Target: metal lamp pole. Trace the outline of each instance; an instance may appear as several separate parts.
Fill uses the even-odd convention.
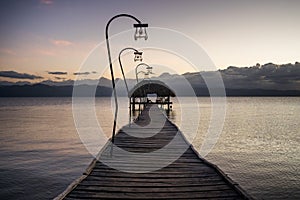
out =
[[[123,68],[121,60],[121,54],[125,51],[130,50],[134,51],[134,56],[135,54],[134,61],[142,61],[142,53],[144,52],[139,51],[136,49],[131,47],[127,47],[127,48],[122,49],[120,52],[118,57],[119,63],[121,70],[122,74],[125,84],[127,90],[127,94],[129,94],[128,84],[127,83]]]
[[[148,24],[142,24],[140,20],[133,16],[129,14],[120,14],[111,18],[106,25],[105,32],[105,33],[107,48],[109,63],[111,76],[112,82],[113,91],[115,102],[115,107],[116,107],[115,111],[113,128],[112,135],[112,143],[114,143],[115,132],[116,130],[116,125],[118,109],[117,94],[116,95],[115,82],[113,68],[111,56],[109,41],[109,26],[113,20],[117,19],[118,18],[125,17],[130,18],[136,21],[138,23],[133,25],[136,29],[135,36],[134,35],[135,40],[139,38],[144,38],[145,40],[148,38],[145,27],[148,27]]]
[[[153,68],[147,64],[145,63],[141,63],[137,65],[135,69],[136,78],[137,84],[138,82],[138,72],[137,71],[140,66],[142,66],[143,65],[148,67],[145,69],[150,70],[154,69]]]
[[[145,74],[143,75],[147,75],[149,74],[143,71],[139,71],[137,74],[137,83],[138,81],[138,75],[141,73]],[[143,78],[143,80],[144,80],[144,79]]]
[[[141,73],[145,73],[143,74],[148,75],[152,73],[151,71],[153,68],[147,64],[145,63],[141,63],[137,65],[135,69],[136,79],[138,85],[138,74]],[[147,72],[146,73],[142,71],[138,72],[138,68],[143,65],[147,67],[145,68],[149,71]],[[140,103],[142,100],[142,98],[140,98]],[[144,96],[146,95],[144,90]]]

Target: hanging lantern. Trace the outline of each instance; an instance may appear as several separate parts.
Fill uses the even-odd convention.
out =
[[[134,24],[134,28],[136,28],[135,35],[134,34],[134,39],[136,40],[140,38],[144,38],[146,41],[148,38],[148,36],[146,31],[146,27],[148,27],[148,24],[144,24],[138,23],[140,24]]]
[[[149,66],[146,67],[148,74],[151,74],[152,72],[153,67]]]
[[[137,62],[135,61],[140,61],[141,63],[142,59],[143,61],[142,54],[144,52],[136,51],[134,53],[134,61]]]

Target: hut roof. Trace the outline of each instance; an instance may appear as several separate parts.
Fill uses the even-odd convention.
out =
[[[149,94],[157,94],[158,97],[166,97],[168,96],[175,97],[175,93],[164,83],[162,81],[156,80],[143,80],[135,85],[129,92],[128,96],[131,97],[146,97],[148,93]]]

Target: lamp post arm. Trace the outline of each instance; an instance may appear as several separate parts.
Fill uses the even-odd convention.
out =
[[[137,71],[138,67],[143,65],[149,67],[151,67],[147,64],[145,63],[141,63],[137,65],[135,69],[136,79],[138,84],[138,80]]]
[[[142,73],[145,74],[147,74],[143,71],[139,71],[137,74],[136,79],[138,84],[138,74]]]
[[[121,60],[121,55],[124,51],[128,50],[132,50],[136,52],[138,52],[138,50],[134,48],[130,47],[129,47],[122,49],[120,52],[118,57],[119,63],[121,70],[122,74],[125,84],[127,90],[127,94],[129,94],[129,90],[126,78],[124,72]]]
[[[127,17],[131,18],[137,22],[140,23],[142,22],[135,17],[131,15],[127,14],[120,14],[111,18],[108,22],[105,29],[105,33],[107,49],[109,62],[111,77],[112,81],[112,85],[115,102],[115,107],[116,107],[115,111],[113,128],[112,137],[112,143],[114,143],[114,139],[116,128],[117,117],[118,109],[118,104],[116,91],[115,86],[115,82],[113,69],[111,55],[109,41],[109,33],[108,35],[109,30],[109,26],[114,19],[121,17]]]

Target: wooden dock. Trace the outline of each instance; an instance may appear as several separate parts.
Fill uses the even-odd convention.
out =
[[[252,199],[245,191],[234,182],[216,166],[201,158],[192,145],[188,143],[183,135],[173,123],[169,121],[156,105],[148,105],[131,126],[125,126],[116,134],[115,141],[115,145],[119,148],[112,148],[109,141],[103,148],[99,154],[97,159],[94,159],[84,174],[70,185],[63,193],[59,195],[56,199],[141,199],[221,199],[225,200],[234,199]],[[164,151],[158,151],[172,143],[173,144]]]

